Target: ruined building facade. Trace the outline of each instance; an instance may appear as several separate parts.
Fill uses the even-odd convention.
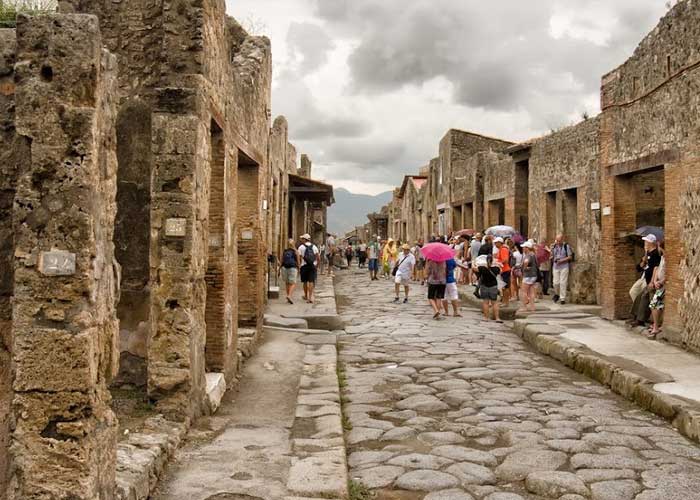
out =
[[[690,349],[700,352],[700,253],[700,161],[698,157],[700,125],[695,117],[700,109],[700,36],[700,5],[697,1],[681,0],[663,18],[655,29],[643,40],[631,58],[601,79],[601,115],[518,145],[452,130],[440,141],[439,156],[420,171],[428,179],[418,193],[400,189],[386,209],[393,216],[387,236],[411,241],[463,229],[480,230],[503,223],[538,241],[552,241],[557,233],[564,233],[577,254],[570,281],[573,302],[601,305],[604,318],[627,318],[631,304],[628,291],[638,277],[635,267],[643,253],[637,230],[644,225],[664,228],[667,266],[667,286],[664,337]],[[405,227],[418,227],[416,234],[401,230]]]
[[[248,35],[234,19],[226,16],[224,0],[198,2],[61,0],[58,15],[19,18],[17,28],[0,31],[0,331],[0,497],[15,500],[33,498],[115,499],[118,419],[111,408],[110,388],[121,383],[144,387],[157,412],[172,420],[188,422],[207,411],[206,374],[215,374],[233,384],[240,366],[238,333],[255,339],[260,333],[270,266],[281,253],[288,237],[297,238],[308,227],[325,234],[325,207],[332,202],[332,187],[310,180],[310,160],[304,159],[305,174],[297,169],[297,152],[288,140],[288,125],[283,117],[270,124],[271,48],[268,39]],[[298,176],[313,186],[314,192],[292,192]]]

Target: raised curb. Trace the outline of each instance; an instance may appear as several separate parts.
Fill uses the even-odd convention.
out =
[[[558,337],[562,332],[554,332],[551,325],[520,319],[514,322],[512,328],[515,333],[539,352],[545,354],[572,369],[591,378],[608,387],[614,392],[637,404],[641,407],[666,419],[682,434],[696,442],[700,442],[700,408],[682,399],[655,390],[653,381],[624,369],[604,356],[587,348],[582,344]]]

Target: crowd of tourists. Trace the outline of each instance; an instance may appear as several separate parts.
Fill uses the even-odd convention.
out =
[[[310,234],[302,235],[300,246],[290,239],[283,254],[279,274],[286,287],[286,300],[293,305],[292,297],[298,278],[304,287],[303,300],[314,303],[314,287],[319,272],[333,276],[334,269],[348,269],[356,260],[358,269],[367,269],[371,281],[392,280],[394,285],[394,302],[408,304],[412,285],[427,287],[427,298],[436,319],[445,316],[461,317],[458,285],[473,286],[473,294],[482,301],[483,320],[501,322],[500,308],[519,301],[519,312],[535,312],[537,301],[549,296],[553,302],[562,305],[567,304],[571,271],[576,252],[561,233],[553,241],[525,239],[517,235],[502,237],[490,234],[474,233],[455,236],[433,236],[427,244],[422,238],[413,243],[373,237],[367,242],[341,243],[331,233],[319,248],[311,242]],[[665,291],[665,262],[662,243],[652,233],[643,237],[644,254],[636,270],[641,275],[630,291],[633,302],[630,323],[637,326],[651,323],[646,335],[653,339],[660,333]],[[450,249],[450,253],[441,259],[431,258],[428,251],[434,242]]]

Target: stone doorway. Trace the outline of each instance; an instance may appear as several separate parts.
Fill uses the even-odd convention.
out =
[[[515,229],[525,236],[529,235],[529,159],[515,163]]]
[[[489,227],[499,225],[505,225],[505,198],[500,199],[492,200],[488,202],[488,217],[487,219]]]
[[[147,382],[147,346],[150,329],[150,306],[151,284],[150,276],[151,220],[152,127],[151,108],[139,99],[124,103],[117,117],[117,210],[114,235],[115,257],[121,268],[121,290],[117,311],[120,327],[120,369],[112,386],[130,385],[139,388],[145,387]],[[174,183],[169,189],[180,189]]]

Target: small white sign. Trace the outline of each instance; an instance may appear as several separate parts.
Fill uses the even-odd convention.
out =
[[[187,228],[187,219],[183,218],[170,218],[166,220],[165,227],[165,235],[169,237],[185,237]]]
[[[592,203],[591,204],[591,210],[600,210],[601,208],[601,206],[599,202],[594,202]]]
[[[210,235],[209,242],[209,247],[212,248],[219,248],[223,247],[223,236],[218,234],[214,234],[216,235]]]
[[[606,207],[604,207],[602,212],[604,216],[610,216],[612,213],[612,208],[608,206]]]
[[[46,276],[67,276],[74,275],[76,271],[76,254],[64,251],[55,250],[48,252],[42,252],[40,256],[39,271]]]
[[[253,240],[253,230],[249,229],[245,229],[247,230],[242,230],[241,234],[241,238],[242,240],[246,240],[248,241]]]
[[[262,208],[263,210],[267,210],[268,208],[268,202],[267,200],[263,200],[263,204]]]

